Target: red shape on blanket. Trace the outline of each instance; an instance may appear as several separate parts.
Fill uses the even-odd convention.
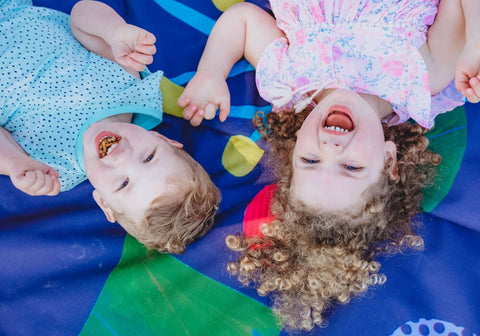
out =
[[[260,230],[260,226],[266,223],[271,223],[275,218],[271,212],[270,207],[272,201],[273,195],[277,187],[274,183],[265,187],[259,192],[249,204],[246,209],[244,215],[243,228],[245,237],[258,237],[262,238],[264,236]]]

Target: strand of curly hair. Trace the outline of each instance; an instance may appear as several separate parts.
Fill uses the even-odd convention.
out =
[[[226,238],[226,244],[232,250],[241,252],[240,259],[228,264],[228,270],[246,285],[253,283],[260,295],[272,295],[272,307],[287,330],[310,330],[317,325],[323,327],[327,325],[327,310],[336,304],[347,304],[351,298],[365,292],[371,285],[382,284],[386,281],[385,275],[379,273],[380,263],[373,259],[380,253],[394,254],[409,248],[419,250],[423,249],[423,239],[415,233],[417,224],[413,221],[414,215],[419,212],[423,188],[433,180],[435,168],[440,162],[440,156],[428,150],[428,140],[424,135],[427,131],[418,125],[407,123],[391,127],[384,127],[385,138],[397,144],[397,160],[398,178],[392,180],[386,171],[377,183],[368,190],[369,198],[363,211],[355,215],[320,213],[315,213],[290,198],[289,194],[292,171],[291,158],[296,139],[295,134],[310,111],[305,111],[295,115],[291,113],[268,113],[265,126],[261,114],[254,119],[254,124],[270,146],[270,159],[277,182],[277,188],[270,208],[276,219],[261,226],[263,237],[245,237],[241,235],[231,235]],[[393,162],[386,162],[387,167]]]

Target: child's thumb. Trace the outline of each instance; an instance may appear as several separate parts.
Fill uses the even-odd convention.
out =
[[[177,104],[181,107],[185,107],[189,104],[190,100],[183,92],[178,99],[177,102]]]

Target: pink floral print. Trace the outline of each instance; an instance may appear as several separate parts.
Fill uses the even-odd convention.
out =
[[[291,109],[297,107],[309,97],[307,93],[326,88],[340,88],[354,90],[360,93],[374,94],[390,102],[397,116],[390,121],[400,123],[412,118],[424,127],[432,127],[436,115],[450,110],[464,103],[465,99],[451,84],[443,91],[432,97],[430,90],[427,69],[418,48],[425,42],[428,28],[433,22],[437,9],[438,0],[330,0],[318,1],[298,0],[270,0],[271,6],[279,27],[287,37],[275,40],[266,49],[259,60],[256,71],[256,81],[260,95],[274,106],[274,110]]]

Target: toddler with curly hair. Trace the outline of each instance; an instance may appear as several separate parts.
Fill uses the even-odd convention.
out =
[[[230,95],[225,80],[234,63],[244,56],[256,69],[256,81],[260,95],[274,107],[262,129],[271,149],[272,162],[278,185],[269,191],[263,206],[269,212],[265,214],[267,225],[244,229],[247,236],[229,236],[226,245],[244,253],[230,268],[245,283],[253,281],[260,294],[272,293],[276,310],[289,328],[309,330],[325,323],[324,311],[336,302],[348,302],[351,297],[365,291],[370,285],[384,282],[384,277],[378,274],[379,265],[373,258],[380,252],[401,250],[408,246],[418,248],[424,244],[415,233],[412,217],[419,211],[423,187],[431,182],[441,158],[427,149],[426,129],[433,127],[435,116],[451,110],[465,101],[478,102],[480,98],[480,20],[480,2],[473,0],[446,0],[326,1],[270,0],[274,17],[256,5],[245,3],[234,5],[224,12],[211,32],[197,71],[177,103],[184,108],[183,115],[193,125],[214,117],[218,107],[220,120],[225,120],[229,112]]]

